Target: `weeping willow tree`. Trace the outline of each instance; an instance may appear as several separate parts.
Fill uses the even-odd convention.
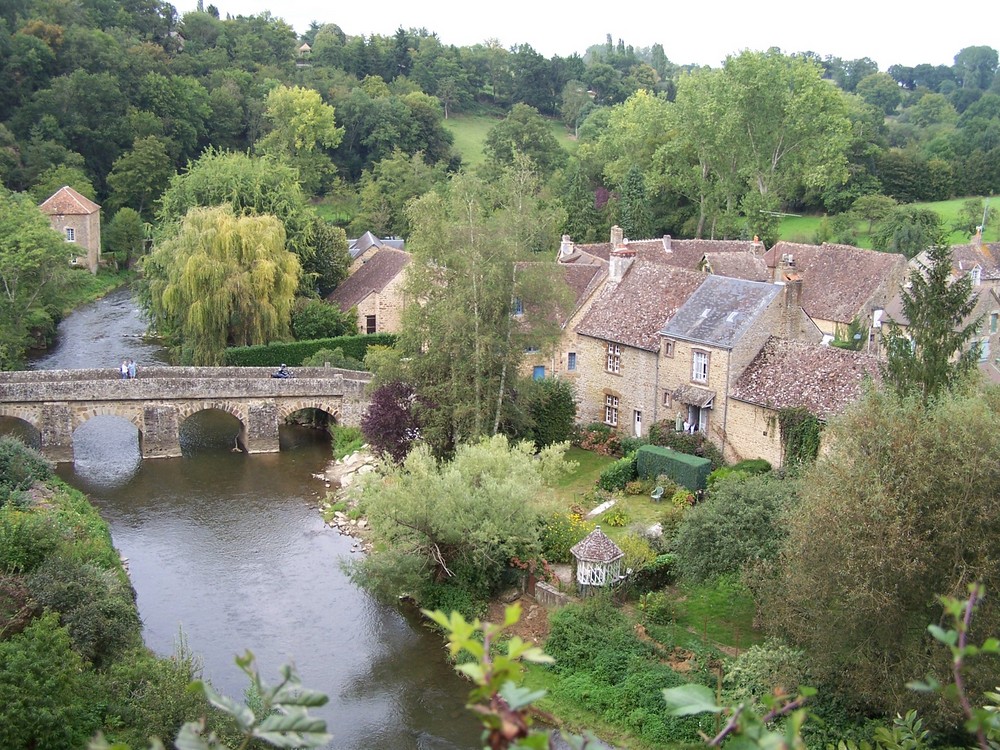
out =
[[[286,249],[285,229],[275,216],[235,216],[230,206],[195,208],[187,213],[177,233],[163,242],[145,259],[144,270],[149,291],[150,314],[157,329],[173,343],[181,361],[198,365],[221,364],[225,347],[261,344],[289,337],[291,313],[301,270],[297,257]]]

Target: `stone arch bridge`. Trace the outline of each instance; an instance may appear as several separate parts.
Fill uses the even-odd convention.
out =
[[[152,366],[141,368],[136,379],[122,381],[118,369],[20,371],[0,373],[0,416],[25,420],[39,432],[41,452],[53,461],[73,461],[73,435],[76,429],[94,416],[114,416],[126,419],[137,427],[142,458],[180,457],[179,429],[186,418],[200,411],[214,409],[231,413],[242,425],[236,444],[248,453],[275,452],[279,449],[278,428],[291,414],[304,409],[320,410],[343,425],[358,426],[367,401],[365,390],[371,374],[332,368],[294,368],[292,379],[271,378],[272,368],[236,367],[178,367]]]

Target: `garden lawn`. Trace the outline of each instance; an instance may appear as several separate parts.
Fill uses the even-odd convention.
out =
[[[585,497],[595,486],[597,480],[604,469],[617,459],[602,455],[576,447],[571,447],[565,454],[566,460],[577,463],[577,468],[571,473],[561,478],[552,490],[560,505],[568,509],[571,505],[577,504],[589,510],[589,502]]]
[[[462,156],[463,167],[478,167],[486,161],[483,149],[489,131],[504,117],[505,113],[495,114],[451,114],[448,119],[443,121],[444,126],[455,136],[454,149]],[[561,121],[554,119],[547,119],[552,133],[563,148],[570,154],[575,153],[577,142],[570,135]]]
[[[764,635],[753,628],[755,607],[751,594],[736,576],[724,576],[713,582],[701,585],[680,584],[667,590],[675,609],[676,627],[695,633],[699,638],[740,650],[764,640]],[[682,642],[680,634],[673,637],[666,637],[667,642]]]

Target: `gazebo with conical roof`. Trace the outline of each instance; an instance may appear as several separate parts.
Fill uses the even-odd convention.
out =
[[[621,562],[624,555],[623,551],[597,526],[590,534],[570,549],[576,561],[576,578],[579,594],[586,596],[595,589],[605,588],[618,579],[621,574]]]

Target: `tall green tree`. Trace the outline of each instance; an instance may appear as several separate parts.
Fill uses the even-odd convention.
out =
[[[929,404],[918,398],[901,398],[889,391],[871,392],[842,418],[829,423],[824,438],[830,448],[802,478],[800,505],[788,518],[788,538],[777,565],[761,569],[760,610],[769,628],[807,650],[813,677],[835,691],[842,705],[868,713],[877,712],[888,718],[914,707],[937,729],[948,732],[962,725],[957,705],[939,694],[908,691],[905,683],[931,675],[946,685],[950,682],[951,654],[927,634],[927,623],[941,623],[943,612],[937,596],[966,597],[969,582],[982,582],[988,591],[1000,591],[1000,536],[996,532],[1000,510],[1000,463],[994,459],[1000,449],[1000,390],[993,386],[977,393],[945,393]],[[996,599],[987,597],[974,616],[968,642],[980,643],[1000,630],[1000,608]],[[995,663],[986,658],[968,662],[963,672],[970,697],[995,687]]]
[[[50,227],[48,219],[37,207],[31,197],[25,194],[13,194],[0,187],[0,369],[12,369],[20,365],[35,333],[50,333],[54,326],[55,314],[61,311],[61,295],[70,281],[69,252],[62,237]]]
[[[134,142],[131,150],[125,153],[114,162],[111,172],[107,177],[107,182],[111,192],[111,201],[114,205],[133,208],[146,220],[151,219],[155,202],[165,190],[175,173],[173,163],[162,140],[155,136],[148,136]]]
[[[943,392],[961,385],[975,372],[980,354],[978,346],[969,346],[981,323],[981,319],[971,319],[976,302],[969,274],[954,278],[952,271],[952,252],[944,243],[933,246],[927,253],[927,263],[919,261],[919,268],[910,273],[909,282],[902,295],[902,309],[907,325],[905,333],[896,322],[889,322],[886,337],[887,358],[883,368],[883,377],[901,395],[917,394],[925,400],[932,400]]]
[[[324,150],[337,148],[343,136],[345,130],[336,126],[335,108],[323,102],[318,91],[298,86],[293,87],[279,86],[268,93],[264,115],[271,124],[271,130],[256,146],[260,153],[274,156],[278,159],[290,161],[298,170],[303,188],[309,195],[316,194],[328,182],[334,173],[333,162]]]
[[[652,217],[649,208],[645,180],[641,170],[636,166],[632,166],[621,185],[619,192],[619,219],[622,227],[627,237],[637,239],[647,239],[651,237],[652,231]]]
[[[408,358],[404,380],[415,385],[422,400],[435,406],[425,421],[425,436],[439,456],[450,454],[457,444],[495,433],[510,402],[512,386],[526,346],[546,347],[558,338],[557,310],[564,298],[551,263],[525,262],[536,260],[535,249],[556,247],[561,214],[548,212],[536,194],[537,182],[525,170],[511,170],[498,182],[488,184],[468,175],[455,175],[444,194],[431,192],[410,204],[409,215],[412,231],[406,246],[414,256],[407,270],[408,297],[422,301],[405,309],[398,349]]]
[[[877,222],[871,236],[873,248],[880,251],[899,253],[911,258],[928,249],[945,241],[940,216],[932,209],[909,206],[898,206]]]
[[[513,164],[517,153],[524,154],[530,158],[538,172],[546,178],[566,162],[567,155],[552,133],[547,124],[535,108],[525,104],[516,104],[505,119],[493,127],[487,135],[484,148],[488,163],[494,167],[501,169]]]
[[[213,208],[193,209],[187,213],[177,234],[161,242],[144,261],[143,268],[149,288],[150,310],[155,327],[172,340],[181,360],[198,365],[220,365],[225,347],[261,344],[290,337],[290,318],[301,269],[297,257],[286,249],[285,234],[281,223],[275,216],[237,216],[228,205]]]

